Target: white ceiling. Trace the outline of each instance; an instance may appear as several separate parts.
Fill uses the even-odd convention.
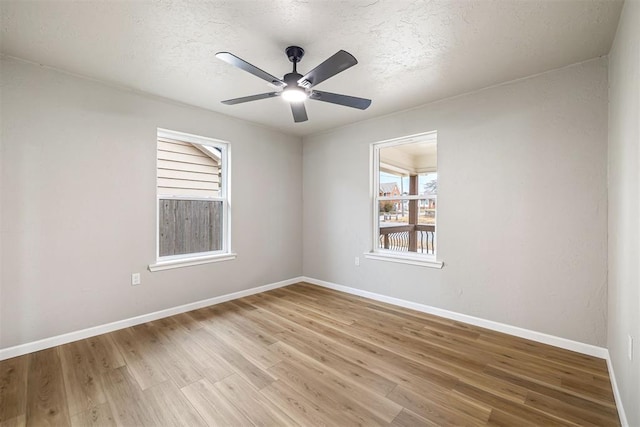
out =
[[[613,40],[622,3],[617,0],[450,0],[254,1],[14,1],[0,0],[2,53],[259,123],[297,135],[305,135],[393,112],[607,54]],[[283,48],[297,44],[307,51],[298,69],[303,74],[342,48],[357,57],[359,64],[318,85],[317,89],[373,99],[371,107],[365,111],[314,101],[306,101],[309,122],[294,124],[288,105],[282,99],[273,98],[235,106],[222,105],[221,100],[271,91],[267,83],[213,57],[217,51],[228,51],[279,77],[292,70]]]

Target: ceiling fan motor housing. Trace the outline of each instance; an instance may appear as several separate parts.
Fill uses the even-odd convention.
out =
[[[292,72],[284,75],[283,80],[285,83],[287,87],[296,86],[298,86],[298,80],[300,80],[303,76],[300,74],[296,72]]]
[[[296,46],[290,46],[285,49],[285,52],[290,62],[294,63],[300,62],[305,53],[303,48]]]

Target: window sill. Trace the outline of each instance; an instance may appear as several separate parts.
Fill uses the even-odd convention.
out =
[[[196,257],[160,261],[154,264],[149,264],[148,269],[152,272],[166,270],[203,264],[231,260],[235,259],[238,255],[235,253],[228,253],[224,254],[220,254]]]
[[[435,259],[435,257],[415,256],[405,254],[401,254],[377,252],[364,253],[365,258],[370,259],[391,262],[420,266],[424,267],[441,269],[444,265],[444,263]]]

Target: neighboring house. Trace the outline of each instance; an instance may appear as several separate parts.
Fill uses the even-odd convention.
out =
[[[385,183],[381,183],[379,191],[380,196],[387,197],[391,197],[400,196],[401,194],[400,190],[395,182],[389,182]],[[386,212],[397,212],[401,207],[399,201],[394,202],[389,201],[385,202],[381,202],[380,210]],[[389,205],[389,204],[393,205],[392,210],[384,208],[384,205]]]
[[[437,194],[437,190],[434,186],[433,188],[426,188],[423,194],[428,197],[427,200],[421,201],[421,206],[424,206],[426,209],[435,211],[436,207]]]
[[[397,196],[401,195],[400,189],[398,187],[397,183],[393,182],[389,182],[387,183],[382,183],[380,184],[380,188],[379,190],[380,196],[389,197]]]
[[[220,156],[214,148],[165,138],[158,138],[157,176],[158,194],[164,196],[212,197],[218,195],[220,179]]]

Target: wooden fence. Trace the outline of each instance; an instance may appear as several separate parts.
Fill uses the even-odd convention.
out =
[[[159,256],[165,256],[222,250],[222,201],[193,200],[159,199]]]

